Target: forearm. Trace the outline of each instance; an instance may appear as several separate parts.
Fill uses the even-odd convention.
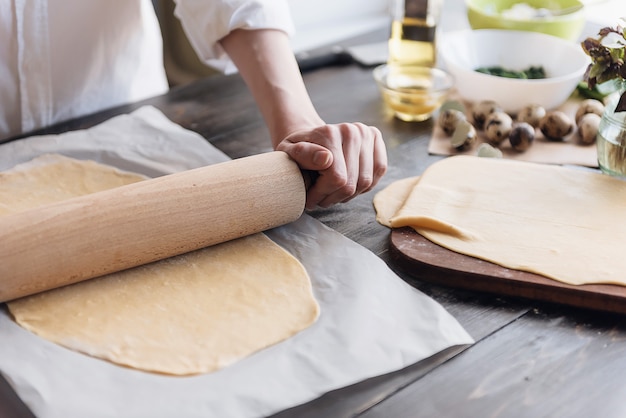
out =
[[[290,47],[287,35],[283,32],[275,30],[244,30],[240,29],[232,32],[220,41],[223,47],[238,68],[240,73],[254,97],[270,132],[273,146],[277,146],[279,142],[293,132],[305,129],[312,129],[324,123],[318,115],[311,102],[302,79],[300,72]]]
[[[385,172],[387,165],[385,146],[379,129],[358,123],[325,124],[315,110],[307,92],[286,34],[276,30],[240,30],[232,32],[221,40],[221,44],[236,66],[256,100],[270,133],[274,149],[286,152],[302,169],[316,171],[319,175],[313,185],[308,189],[306,207],[311,209],[317,206],[326,207],[339,202],[345,202],[371,189]]]

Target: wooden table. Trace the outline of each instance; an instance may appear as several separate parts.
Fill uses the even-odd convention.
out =
[[[274,417],[364,417],[626,417],[626,322],[622,316],[605,314],[509,297],[499,297],[435,285],[412,278],[399,271],[401,277],[442,304],[468,331],[477,342],[467,349],[451,349],[397,372],[375,378],[329,393],[314,401],[279,413]],[[325,68],[305,74],[305,80],[316,107],[327,122],[360,121],[380,128],[385,138],[389,156],[389,172],[376,189],[349,202],[329,209],[312,211],[312,216],[374,252],[396,270],[389,253],[389,230],[376,222],[372,202],[375,193],[394,180],[419,174],[439,157],[428,155],[427,146],[433,126],[432,122],[406,123],[393,118],[383,105],[369,69],[350,65]],[[143,105],[154,105],[183,127],[196,131],[233,159],[270,150],[269,136],[252,98],[237,75],[212,77],[173,90],[163,96],[70,121],[44,130],[38,133],[57,133],[92,126],[115,115],[129,112]],[[0,378],[0,417],[32,417],[4,381]]]

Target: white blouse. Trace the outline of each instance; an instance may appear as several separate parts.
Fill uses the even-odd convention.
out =
[[[111,107],[148,98],[166,92],[168,87],[162,60],[162,38],[151,0],[0,0],[0,106],[0,139],[9,137]],[[234,29],[274,28],[292,34],[293,28],[286,0],[176,0],[175,14],[179,17],[192,45],[204,63],[225,72],[232,72],[236,69],[217,42]]]

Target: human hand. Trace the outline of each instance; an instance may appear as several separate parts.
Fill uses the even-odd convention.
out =
[[[381,133],[378,129],[359,123],[324,124],[312,103],[292,51],[288,36],[283,31],[267,29],[251,30],[238,29],[230,33],[219,42],[233,61],[253,94],[268,128],[274,149],[286,152],[302,169],[317,172],[318,176],[312,186],[307,190],[306,209],[313,209],[317,206],[327,207],[340,202],[345,202],[374,187],[387,169],[387,156]]]
[[[316,171],[319,175],[307,192],[306,209],[313,209],[317,206],[327,207],[340,202],[346,202],[360,194],[371,190],[387,170],[387,158],[385,146],[380,132],[377,128],[358,123],[325,124],[310,130],[297,131],[287,136],[277,145],[276,150],[285,151],[302,169]]]

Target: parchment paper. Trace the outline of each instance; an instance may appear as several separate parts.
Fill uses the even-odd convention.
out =
[[[504,158],[525,161],[551,164],[574,165],[589,167],[598,167],[596,145],[579,145],[576,129],[562,141],[557,142],[546,140],[538,129],[536,129],[536,137],[531,147],[522,153],[512,149],[507,139],[500,147]],[[429,145],[429,153],[439,155],[461,155],[466,154],[475,155],[479,145],[485,141],[484,133],[478,129],[478,141],[474,146],[461,152],[453,148],[450,144],[451,137],[447,136],[436,123]],[[574,120],[576,112],[580,103],[579,99],[572,98],[558,108]],[[453,97],[454,100],[461,100],[457,97]],[[470,108],[471,104],[467,104],[466,108]],[[472,117],[467,115],[470,122]]]
[[[326,392],[378,375],[397,370],[430,356],[450,346],[472,343],[472,339],[441,306],[400,279],[376,255],[304,214],[297,222],[268,232],[268,236],[299,258],[311,276],[315,295],[321,307],[321,317],[312,327],[285,341],[255,354],[218,372],[190,377],[172,377],[133,370],[77,353],[41,339],[15,324],[7,312],[6,305],[0,305],[0,370],[23,400],[38,417],[250,417],[265,416],[314,399]],[[114,118],[92,129],[55,136],[32,137],[0,146],[0,171],[44,153],[58,153],[77,158],[91,159],[150,176],[154,176],[222,161],[228,158],[195,133],[187,131],[168,120],[155,108],[145,107],[132,114]]]

